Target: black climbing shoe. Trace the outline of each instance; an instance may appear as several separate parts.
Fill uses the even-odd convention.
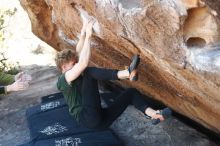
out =
[[[132,61],[128,69],[130,75],[129,76],[130,81],[137,81],[138,79],[138,74],[137,69],[140,62],[140,58],[139,55],[135,55],[134,57],[133,55]]]

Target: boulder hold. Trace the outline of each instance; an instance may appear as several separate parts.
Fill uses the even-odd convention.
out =
[[[141,63],[139,69],[139,73],[140,77],[138,82],[132,83],[128,81],[116,82],[124,87],[134,87],[138,89],[143,93],[156,99],[162,102],[176,111],[194,120],[215,132],[220,133],[220,62],[220,18],[218,14],[220,11],[220,3],[218,1],[207,0],[203,1],[197,0],[135,0],[137,1],[129,0],[60,0],[56,1],[52,0],[20,0],[23,7],[27,12],[32,23],[32,30],[37,36],[59,51],[65,48],[75,49],[79,34],[82,26],[82,22],[90,16],[92,16],[97,20],[94,26],[94,33],[91,45],[92,47],[92,54],[91,63],[100,67],[104,67],[122,69],[130,63],[130,58],[137,53],[141,55]]]

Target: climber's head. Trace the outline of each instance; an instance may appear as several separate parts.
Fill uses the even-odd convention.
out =
[[[57,53],[55,59],[56,64],[58,69],[63,73],[71,69],[73,66],[77,61],[78,60],[77,57],[76,53],[73,50],[69,49],[64,49],[66,50],[62,50],[62,51]]]

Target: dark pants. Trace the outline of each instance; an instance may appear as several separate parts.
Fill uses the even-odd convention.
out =
[[[83,77],[82,94],[82,99],[83,109],[81,113],[80,112],[80,117],[79,122],[85,126],[89,128],[104,128],[110,126],[115,119],[124,111],[129,104],[131,104],[141,111],[144,112],[145,110],[148,106],[147,101],[143,99],[142,95],[135,89],[131,88],[124,91],[117,97],[115,102],[110,107],[106,108],[102,108],[101,106],[101,102],[99,93],[98,88],[98,80],[118,80],[117,74],[118,70],[105,69],[101,68],[89,67],[84,71]]]

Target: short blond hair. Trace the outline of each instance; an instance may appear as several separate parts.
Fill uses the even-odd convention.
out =
[[[57,67],[59,71],[62,71],[62,65],[66,63],[70,63],[68,62],[72,61],[76,63],[78,59],[76,52],[72,51],[74,50],[69,49],[65,49],[61,51],[56,54],[55,60]]]

